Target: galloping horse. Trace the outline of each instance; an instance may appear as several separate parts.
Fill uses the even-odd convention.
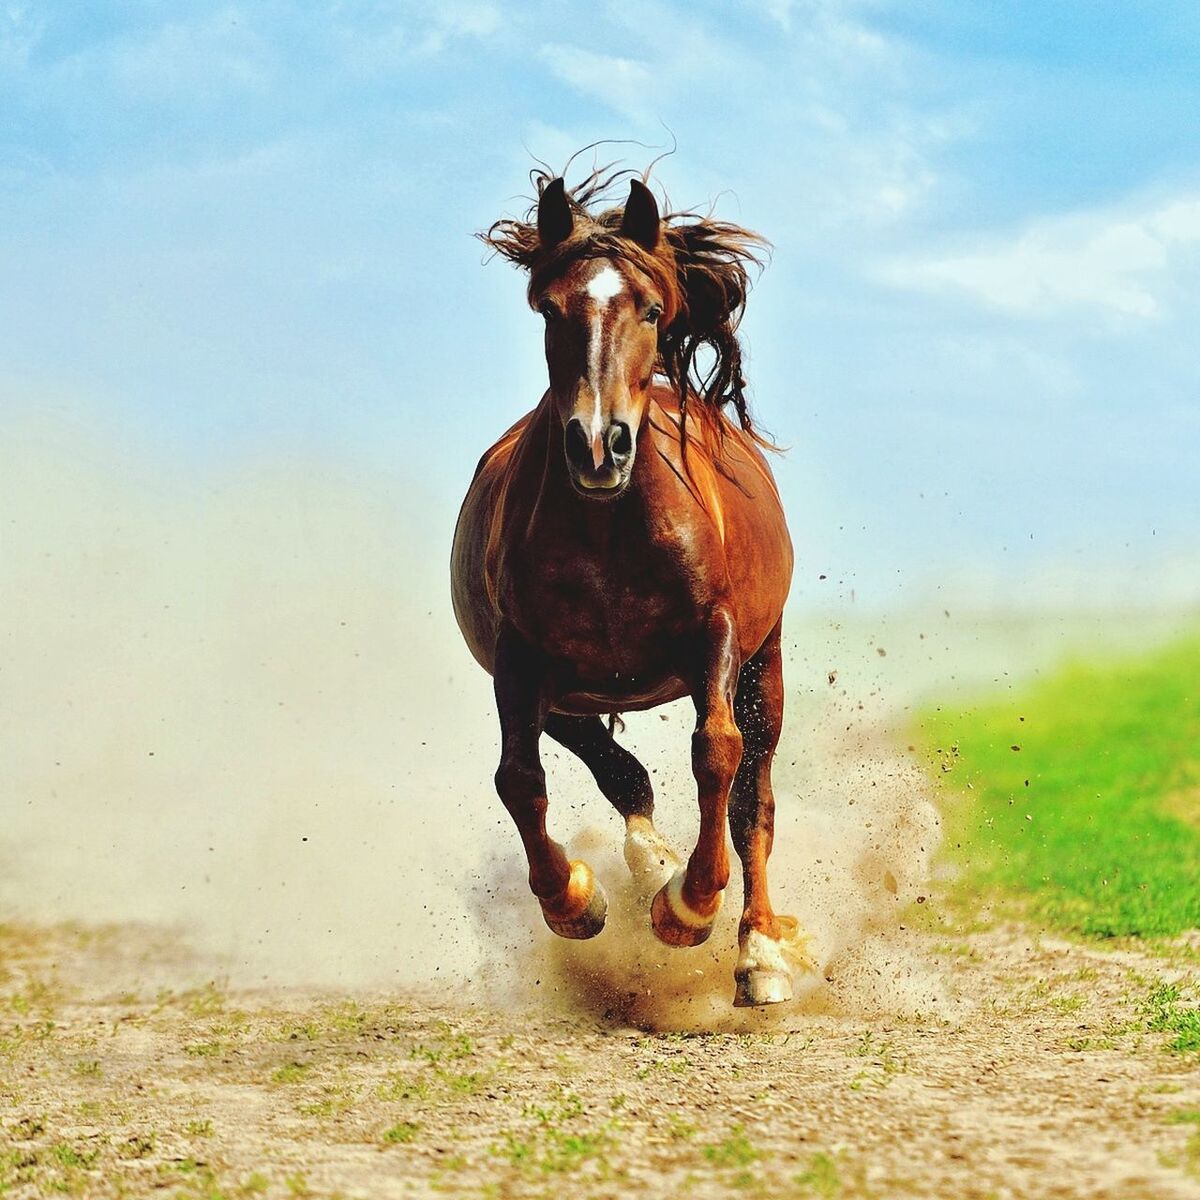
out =
[[[662,218],[651,190],[634,177],[625,207],[594,211],[615,177],[596,172],[571,194],[560,179],[537,174],[539,200],[525,221],[499,220],[481,238],[529,274],[528,301],[544,318],[549,387],[539,403],[482,456],[460,513],[452,553],[452,593],[457,620],[474,658],[493,675],[503,748],[494,784],[525,845],[531,886],[550,929],[564,938],[591,938],[604,928],[605,893],[584,861],[570,861],[546,830],[547,797],[538,744],[543,731],[580,758],[626,823],[625,860],[648,897],[654,933],[669,946],[694,947],[708,938],[729,877],[726,820],[744,869],[745,905],[740,925],[735,1005],[762,1005],[792,999],[792,965],[806,963],[796,921],[773,912],[766,880],[775,817],[770,769],[783,718],[781,615],[791,580],[792,550],[780,498],[745,401],[737,328],[748,289],[747,267],[762,239],[734,225],[685,213]],[[685,867],[655,829],[648,771],[612,736],[615,713],[651,707],[690,695],[698,717],[690,748],[700,811],[698,842]]]

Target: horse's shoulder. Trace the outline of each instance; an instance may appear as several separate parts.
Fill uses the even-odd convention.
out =
[[[537,413],[536,409],[525,414],[510,426],[482,455],[478,461],[473,476],[473,481],[478,479],[484,472],[502,470],[511,460],[514,452]]]

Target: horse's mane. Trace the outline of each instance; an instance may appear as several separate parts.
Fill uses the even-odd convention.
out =
[[[764,238],[740,226],[691,211],[667,212],[661,221],[659,242],[653,251],[621,234],[623,206],[607,207],[614,184],[637,173],[609,166],[596,169],[566,195],[575,221],[570,235],[548,249],[539,238],[536,200],[522,219],[503,218],[477,236],[493,251],[529,272],[530,300],[572,260],[585,257],[616,257],[626,260],[652,278],[664,294],[664,314],[659,326],[658,369],[679,393],[681,449],[686,457],[688,402],[697,401],[695,413],[711,431],[718,458],[726,427],[721,410],[731,404],[741,429],[759,445],[775,448],[756,428],[747,403],[738,328],[750,286],[749,266],[762,266],[761,253],[769,246]],[[530,177],[539,198],[555,177],[546,170],[534,169]],[[706,350],[712,357],[709,365],[696,361]]]

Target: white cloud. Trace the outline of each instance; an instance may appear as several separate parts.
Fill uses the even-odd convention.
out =
[[[986,236],[978,247],[961,253],[928,255],[892,260],[877,272],[887,284],[913,290],[964,293],[975,300],[1022,317],[1047,318],[1091,310],[1128,322],[1153,320],[1165,314],[1179,274],[1194,260],[1193,249],[1200,241],[1200,194],[1189,193],[1166,201],[1161,199],[1128,204],[1123,211],[1088,211],[1037,220],[1013,237]]]
[[[438,56],[458,40],[491,38],[501,30],[502,14],[496,5],[483,0],[393,0],[363,9],[351,4],[336,3],[333,7],[331,28],[336,56],[343,67],[357,77],[393,74],[404,69],[409,58]]]
[[[635,59],[606,55],[561,43],[542,45],[539,55],[555,76],[587,95],[600,100],[617,111],[631,117],[645,116],[648,99],[655,94],[655,81],[647,65]]]
[[[778,237],[810,241],[827,238],[831,230],[853,231],[855,254],[862,254],[864,238],[877,238],[925,208],[941,183],[934,161],[940,148],[968,133],[960,114],[929,110],[909,98],[919,68],[908,45],[872,29],[852,0],[740,0],[736,19],[700,15],[664,0],[609,0],[601,23],[573,28],[571,39],[541,46],[539,56],[550,72],[582,95],[626,119],[626,132],[658,145],[667,126],[693,161],[702,154],[721,168],[688,183],[700,185],[686,199],[715,194],[748,167],[762,174],[765,193],[781,198],[772,229]],[[590,112],[579,123],[580,143],[614,128]],[[683,158],[670,171],[678,179]]]
[[[416,48],[419,54],[438,54],[445,48],[448,42],[456,38],[486,38],[497,32],[501,25],[501,12],[491,3],[476,3],[471,1],[438,4],[429,14],[429,25]]]

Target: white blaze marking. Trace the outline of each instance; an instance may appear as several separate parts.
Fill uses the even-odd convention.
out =
[[[593,446],[602,433],[602,421],[600,387],[600,347],[604,312],[610,300],[622,292],[625,286],[624,278],[613,266],[606,264],[588,280],[586,290],[593,303],[588,362],[588,381],[594,396],[594,408],[590,432]]]

